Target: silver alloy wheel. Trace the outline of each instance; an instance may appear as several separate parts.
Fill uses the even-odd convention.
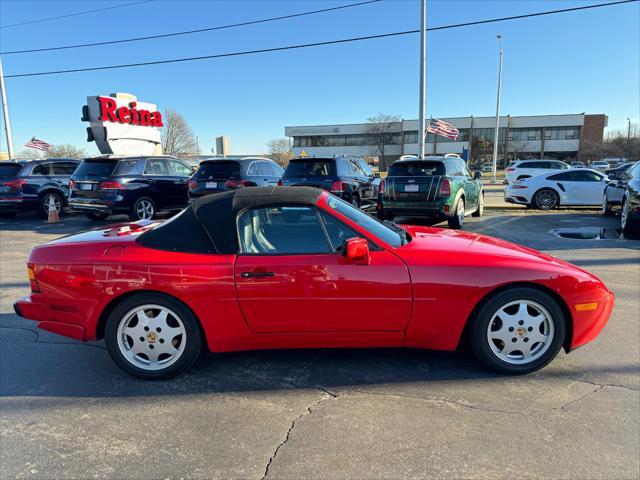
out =
[[[462,225],[464,221],[465,212],[465,208],[464,201],[462,198],[458,201],[456,214],[458,218],[459,224]]]
[[[545,189],[536,194],[536,203],[537,207],[543,210],[548,210],[554,208],[557,203],[556,193],[549,189]]]
[[[628,201],[629,200],[625,199],[622,206],[621,213],[621,227],[623,231],[625,230],[628,217],[628,210],[627,212]]]
[[[118,326],[117,335],[117,344],[120,351],[126,360],[134,366],[147,371],[155,371],[167,368],[177,362],[184,352],[187,340],[186,330],[183,322],[176,313],[164,306],[153,304],[145,304],[134,308],[124,315]]]
[[[137,202],[136,207],[136,214],[137,218],[141,220],[146,219],[151,219],[154,214],[154,207],[151,201],[146,199],[142,199]]]
[[[487,331],[487,339],[492,353],[501,360],[509,364],[518,365],[530,363],[540,358],[550,347],[554,337],[554,324],[551,315],[547,309],[535,301],[522,299],[510,302],[498,309],[489,323]]]
[[[62,203],[60,199],[57,195],[53,194],[46,194],[43,198],[43,203],[45,207],[45,213],[48,213],[49,209],[49,205],[52,198],[53,200],[54,206],[57,212],[61,214],[62,207]]]

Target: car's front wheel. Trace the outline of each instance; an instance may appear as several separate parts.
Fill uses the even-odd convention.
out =
[[[108,316],[105,331],[105,340],[107,348],[112,358],[118,366],[131,375],[144,379],[165,379],[179,374],[190,368],[196,360],[201,350],[202,338],[198,321],[190,310],[174,298],[159,294],[143,293],[127,298],[117,305]]]
[[[605,191],[603,195],[603,201],[602,214],[605,216],[612,216],[614,213],[612,208],[612,204],[608,202],[606,191]]]
[[[621,229],[624,236],[630,238],[637,234],[632,223],[631,218],[631,205],[629,199],[624,198],[622,203],[621,212]]]
[[[488,367],[499,372],[509,374],[526,374],[537,370],[545,366],[556,356],[564,342],[566,331],[566,320],[562,310],[555,299],[541,290],[525,287],[519,287],[503,291],[489,298],[478,310],[472,319],[468,332],[471,349],[479,360]]]

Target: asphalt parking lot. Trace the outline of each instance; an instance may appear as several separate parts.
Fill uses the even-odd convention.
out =
[[[83,344],[36,330],[33,324],[14,315],[11,303],[29,290],[24,261],[31,247],[45,241],[92,227],[83,216],[65,216],[63,224],[48,225],[31,215],[0,223],[0,478],[8,478],[424,478],[640,478],[640,241],[611,238],[604,240],[567,239],[550,234],[551,229],[584,227],[617,228],[618,218],[605,218],[593,211],[565,211],[545,213],[516,209],[488,212],[481,218],[468,217],[464,229],[490,235],[536,248],[576,264],[598,275],[618,296],[610,323],[594,342],[568,355],[562,353],[545,370],[523,377],[504,377],[484,370],[466,355],[408,350],[328,350],[251,352],[203,356],[190,373],[166,382],[143,382],[124,375],[112,362],[101,343]]]

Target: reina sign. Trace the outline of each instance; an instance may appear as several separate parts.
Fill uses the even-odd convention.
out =
[[[154,104],[139,102],[136,96],[125,93],[116,93],[108,96],[97,96],[87,97],[87,104],[82,108],[83,113],[82,120],[91,123],[87,130],[87,141],[96,143],[98,150],[103,154],[136,155],[156,155],[162,153],[160,128],[164,126],[162,115]]]

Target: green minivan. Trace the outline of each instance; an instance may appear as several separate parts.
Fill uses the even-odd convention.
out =
[[[443,156],[431,156],[420,159],[416,157],[402,158],[391,165],[387,176],[380,185],[376,208],[378,217],[384,220],[392,219],[396,216],[422,217],[447,220],[450,228],[458,229],[462,227],[465,215],[481,216],[483,212],[484,194],[480,171],[471,176],[466,164],[457,154],[447,154]]]

